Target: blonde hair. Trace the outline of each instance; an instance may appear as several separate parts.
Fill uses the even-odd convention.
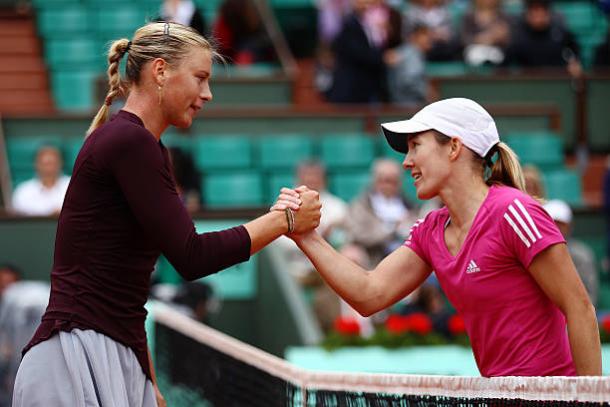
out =
[[[189,27],[177,23],[161,22],[147,24],[137,30],[131,41],[125,38],[114,41],[109,47],[108,56],[109,66],[107,72],[109,83],[109,89],[104,102],[94,118],[87,132],[87,136],[107,121],[110,106],[117,95],[128,95],[130,86],[139,82],[142,68],[148,62],[158,58],[164,59],[170,66],[180,61],[194,47],[200,47],[210,52],[213,59],[225,60],[218,54],[213,45],[196,31]],[[125,71],[126,79],[121,78],[119,67],[120,62],[125,54],[128,54]]]
[[[523,171],[517,156],[511,148],[507,144],[500,142],[495,145],[485,159],[486,163],[491,163],[491,158],[496,151],[498,152],[498,158],[495,163],[491,166],[491,174],[486,181],[487,185],[500,184],[516,188],[522,191],[526,191]]]

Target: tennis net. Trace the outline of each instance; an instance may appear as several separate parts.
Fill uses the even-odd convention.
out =
[[[385,406],[390,407],[415,406],[419,407],[438,406],[454,407],[547,406],[610,406],[610,377],[522,377],[494,378],[322,372],[301,369],[281,359],[196,322],[169,308],[162,306],[154,308],[154,321],[155,363],[160,387],[170,406],[265,406],[321,406],[336,407]]]

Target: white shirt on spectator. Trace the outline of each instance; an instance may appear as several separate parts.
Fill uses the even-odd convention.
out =
[[[70,179],[70,177],[64,175],[59,178],[55,184],[50,188],[45,187],[38,178],[33,178],[18,185],[13,194],[13,209],[18,213],[22,215],[37,216],[46,216],[51,215],[61,210]]]

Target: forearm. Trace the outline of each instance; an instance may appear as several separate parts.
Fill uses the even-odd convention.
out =
[[[270,243],[274,240],[288,231],[288,224],[285,212],[283,211],[272,211],[249,222],[244,225],[250,236],[251,242],[250,254],[254,254]]]
[[[157,386],[157,382],[156,375],[152,358],[150,351],[150,348],[147,347],[147,351],[149,366],[151,375],[152,383],[156,386]]]
[[[365,270],[337,252],[337,251],[317,233],[310,233],[305,236],[294,239],[299,247],[307,256],[313,264],[317,271],[332,289],[355,309],[359,312],[364,315],[372,313],[373,304],[372,300],[376,297],[373,293],[372,285],[369,272]]]
[[[590,304],[586,309],[580,310],[575,310],[567,314],[568,332],[571,350],[576,369],[577,375],[593,375],[598,376],[602,374],[601,361],[601,348],[597,322],[594,309]]]

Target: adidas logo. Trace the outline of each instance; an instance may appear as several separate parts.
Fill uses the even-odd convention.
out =
[[[471,260],[468,265],[466,272],[467,273],[476,273],[481,271],[481,270],[474,261],[475,260]]]

